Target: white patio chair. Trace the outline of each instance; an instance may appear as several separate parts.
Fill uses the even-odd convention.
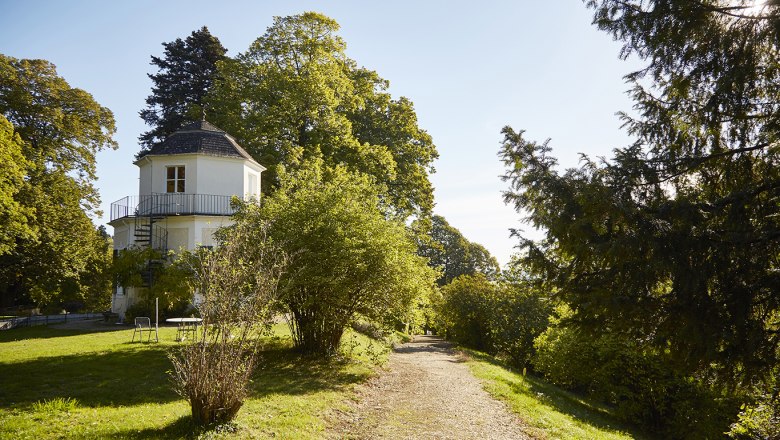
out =
[[[156,333],[156,329],[151,327],[150,317],[136,317],[134,321],[134,331],[132,341],[130,342],[134,342],[135,335],[138,334],[140,343],[142,341],[142,337],[144,332],[148,332],[147,342],[149,342],[151,337],[152,332],[155,332],[155,338],[158,343],[158,337]]]

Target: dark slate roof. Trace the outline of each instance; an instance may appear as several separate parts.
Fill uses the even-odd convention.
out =
[[[210,156],[243,158],[257,164],[255,160],[238,144],[234,138],[221,129],[206,121],[199,121],[188,125],[173,133],[164,141],[156,145],[139,157],[158,155],[193,154],[201,154]]]

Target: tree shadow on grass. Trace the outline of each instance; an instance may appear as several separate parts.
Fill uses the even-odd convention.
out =
[[[586,398],[560,388],[532,375],[526,375],[525,377],[519,376],[518,380],[498,379],[510,387],[514,393],[519,394],[531,395],[537,400],[551,407],[560,413],[568,415],[577,420],[594,427],[603,430],[628,432],[631,436],[637,439],[650,438],[636,427],[622,423],[614,419],[606,406],[595,402],[591,402]],[[502,368],[511,371],[516,374],[520,373],[489,355],[467,349],[466,353],[473,358]]]
[[[80,407],[127,406],[168,403],[182,399],[173,391],[169,373],[172,367],[167,355],[172,346],[159,344],[132,344],[128,342],[121,344],[112,343],[93,352],[61,356],[45,356],[35,359],[11,363],[0,363],[0,409],[11,408],[29,412],[35,402],[60,398],[76,398]],[[292,349],[288,341],[280,340],[266,345],[249,389],[249,398],[262,398],[273,394],[290,395],[303,395],[324,391],[340,391],[365,380],[373,373],[370,368],[356,365],[348,361],[303,356]],[[145,428],[139,431],[111,432],[107,437],[134,438],[194,438],[204,432],[193,426],[190,415],[178,419],[161,428]],[[94,438],[101,438],[105,431],[94,433]]]
[[[144,403],[162,403],[177,400],[178,396],[172,391],[167,371],[172,368],[167,356],[167,347],[154,344],[141,344],[117,350],[53,357],[43,357],[32,360],[6,364],[0,363],[0,407],[26,407],[37,401],[60,397],[77,399],[83,406],[105,406],[134,405]]]
[[[106,406],[135,405],[145,403],[164,403],[180,399],[172,389],[169,373],[173,366],[167,356],[170,346],[151,344],[132,344],[126,343],[117,350],[38,358],[14,363],[0,363],[0,407],[26,407],[38,401],[60,397],[77,399],[82,406]],[[286,346],[272,346],[261,352],[261,357],[250,388],[250,395],[258,398],[271,394],[304,394],[326,390],[338,390],[366,379],[370,374],[369,370],[349,368],[348,362],[303,356]]]
[[[124,439],[136,439],[140,440],[153,439],[196,439],[201,434],[207,433],[210,430],[205,430],[199,429],[193,424],[191,416],[187,415],[175,420],[170,423],[161,429],[153,428],[149,428],[138,430],[130,430],[117,433],[112,433],[113,436]],[[93,437],[97,440],[105,437],[98,436]]]
[[[173,421],[161,429],[149,428],[138,430],[131,430],[121,431],[117,433],[111,433],[111,436],[124,439],[135,439],[139,440],[156,439],[162,440],[173,439],[206,439],[213,438],[214,434],[224,434],[220,438],[233,438],[232,432],[241,427],[233,424],[199,427],[194,424],[190,415],[185,415]],[[98,433],[91,437],[96,440],[105,438],[105,433]]]
[[[54,326],[38,326],[17,328],[13,329],[0,331],[0,343],[26,340],[31,339],[46,339],[96,333],[121,331],[125,331],[133,328],[126,325],[119,325],[113,324],[94,328],[82,329],[58,328]]]
[[[289,347],[279,346],[265,348],[261,354],[261,358],[250,385],[250,397],[262,397],[273,394],[300,395],[322,391],[337,391],[366,380],[372,374],[367,369],[359,371],[355,369],[350,369],[348,361],[333,359],[323,359],[315,357],[302,355]]]

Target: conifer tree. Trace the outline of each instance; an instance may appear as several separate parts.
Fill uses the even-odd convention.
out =
[[[671,351],[680,366],[692,372],[716,373],[722,380],[743,381],[769,375],[780,357],[780,204],[780,142],[780,89],[778,8],[774,2],[759,6],[747,1],[685,0],[605,0],[587,2],[595,11],[594,23],[624,43],[622,57],[635,56],[647,62],[644,68],[626,76],[635,104],[636,116],[622,115],[635,143],[617,150],[612,161],[598,162],[584,158],[584,166],[559,173],[548,142],[534,143],[507,126],[501,155],[509,170],[504,178],[512,184],[505,200],[528,213],[531,224],[546,231],[546,239],[536,243],[525,241],[529,263],[557,286],[559,295],[575,307],[573,321],[593,330],[608,328]]]
[[[180,38],[168,43],[164,43],[164,57],[151,56],[151,64],[158,68],[158,72],[147,76],[153,81],[152,93],[146,100],[147,107],[139,113],[141,117],[151,129],[139,137],[143,149],[151,148],[154,144],[162,141],[170,134],[188,123],[200,120],[207,111],[202,103],[212,85],[217,71],[217,63],[225,58],[226,50],[215,36],[204,26],[183,40]]]

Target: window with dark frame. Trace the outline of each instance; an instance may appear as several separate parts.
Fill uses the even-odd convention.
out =
[[[170,166],[166,168],[166,193],[181,193],[185,192],[185,166]]]

